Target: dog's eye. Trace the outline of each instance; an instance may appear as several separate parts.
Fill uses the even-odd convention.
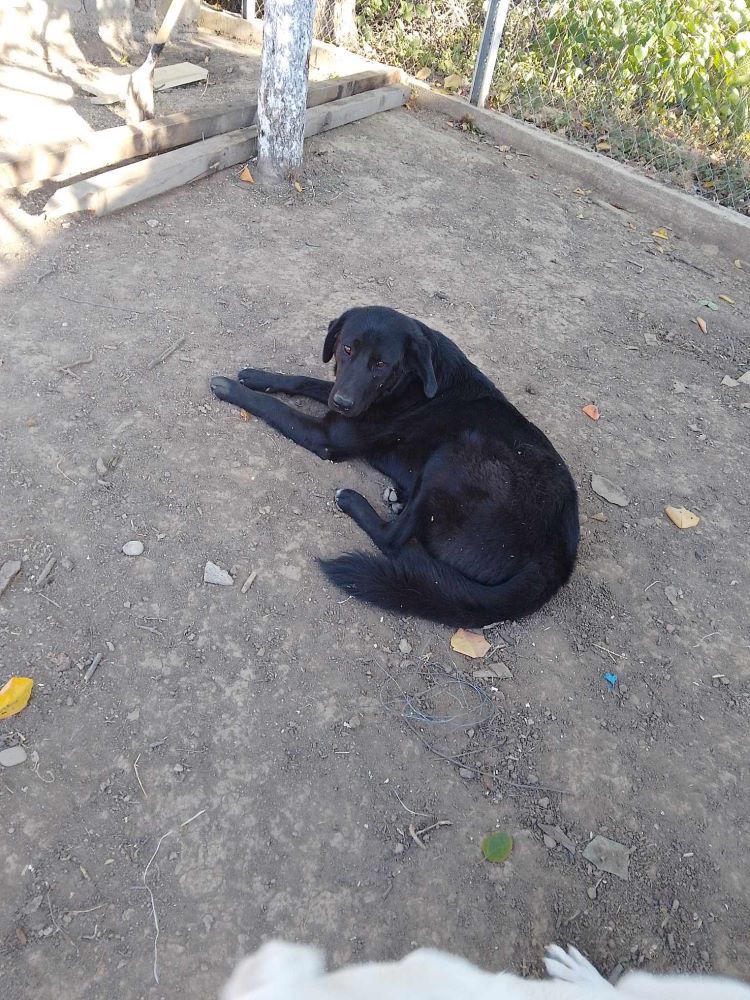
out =
[[[388,366],[387,362],[383,361],[377,361],[375,365],[375,367],[382,370]]]
[[[347,345],[346,344],[343,348],[345,354],[347,355],[351,355],[351,351],[352,351],[351,347]]]

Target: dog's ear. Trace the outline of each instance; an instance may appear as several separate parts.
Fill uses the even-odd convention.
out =
[[[431,343],[423,331],[422,324],[418,324],[419,330],[410,337],[409,350],[416,371],[423,385],[424,392],[427,398],[432,399],[436,394],[438,389],[436,377],[433,365]]]
[[[346,311],[337,318],[329,323],[328,329],[323,349],[322,359],[324,363],[328,363],[332,358],[337,340],[349,311]]]

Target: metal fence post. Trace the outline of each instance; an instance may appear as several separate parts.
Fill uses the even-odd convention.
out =
[[[255,0],[241,0],[241,16],[245,19],[254,19],[256,14],[255,5]]]
[[[498,50],[508,12],[510,0],[490,0],[474,72],[469,98],[470,103],[479,107],[483,107],[486,101],[494,72]]]

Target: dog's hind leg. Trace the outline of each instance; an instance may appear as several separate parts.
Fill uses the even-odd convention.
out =
[[[414,534],[414,517],[410,515],[411,507],[396,521],[383,521],[368,501],[356,491],[349,489],[336,490],[336,504],[344,513],[348,514],[382,552],[387,555],[392,555],[399,551]]]
[[[323,403],[327,403],[334,382],[302,376],[287,375],[251,368],[247,368],[240,371],[237,376],[237,380],[246,387],[253,390],[268,393],[280,393],[310,398]]]

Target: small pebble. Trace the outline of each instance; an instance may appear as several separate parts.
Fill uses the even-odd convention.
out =
[[[399,643],[399,649],[402,654],[407,655],[412,652],[412,647],[407,639],[402,639]]]
[[[550,803],[550,799],[546,796],[538,799],[538,805],[541,807],[546,809]]]
[[[22,763],[27,759],[27,754],[25,750],[22,746],[18,745],[6,749],[0,752],[0,764],[4,767],[12,767]]]
[[[134,557],[140,556],[144,551],[144,547],[143,543],[137,540],[128,541],[122,548],[122,552],[127,556]]]
[[[401,844],[396,844],[393,848],[393,854],[395,855],[399,855],[403,853],[404,851],[404,846]]]
[[[147,225],[152,228],[157,228],[159,225],[159,221],[156,219],[151,219],[147,220]]]
[[[557,847],[557,843],[555,839],[548,834],[544,834],[543,840],[545,845],[548,849],[553,850]]]
[[[474,772],[468,768],[462,767],[459,770],[459,775],[463,778],[470,779],[474,778]]]
[[[594,886],[590,886],[586,889],[589,900],[595,900],[597,896],[597,891]]]

